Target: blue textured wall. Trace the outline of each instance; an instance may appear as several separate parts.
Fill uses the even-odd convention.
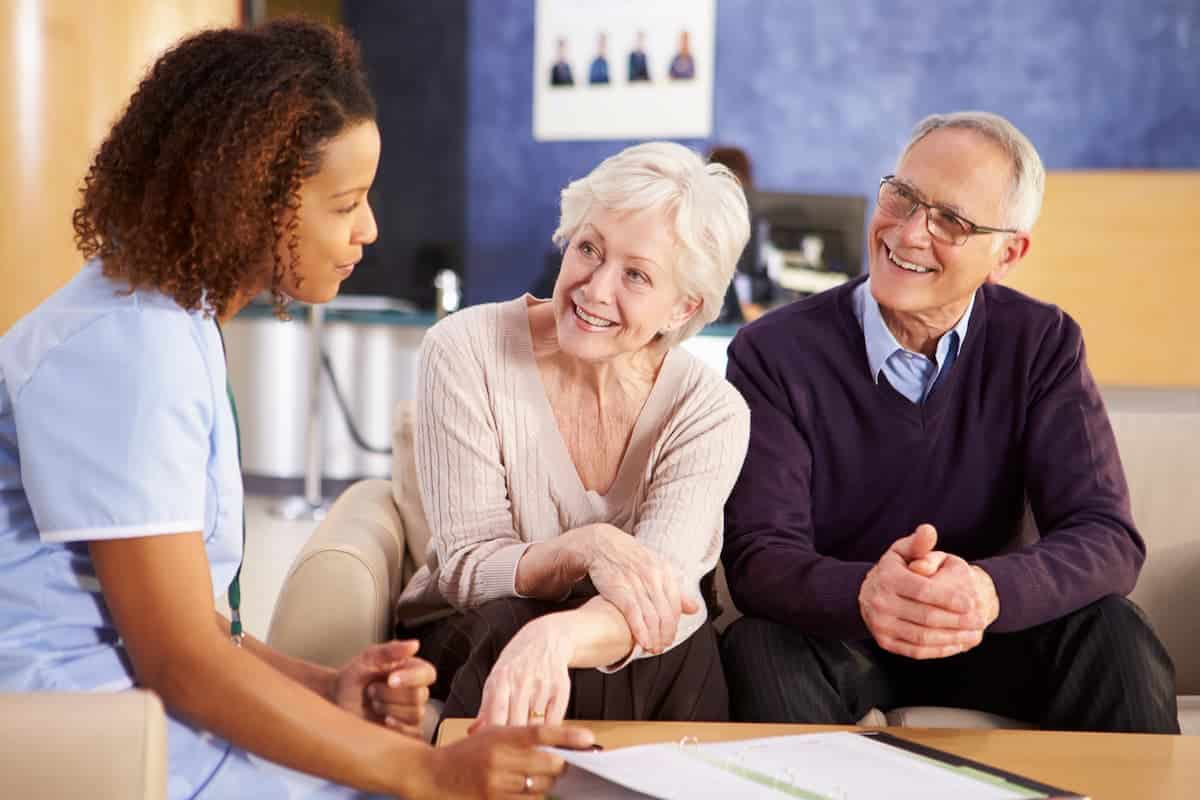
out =
[[[878,177],[889,170],[912,124],[927,113],[968,108],[988,109],[1009,117],[1031,137],[1049,168],[1200,168],[1200,0],[937,0],[719,0],[713,141],[739,144],[752,156],[758,188],[784,191],[872,193]],[[538,273],[556,221],[560,187],[630,142],[535,143],[532,138],[532,89],[533,0],[470,0],[468,37],[466,175],[467,301],[477,302],[507,298],[524,291]]]
[[[460,259],[464,239],[466,99],[466,36],[469,25],[467,0],[342,0],[342,20],[360,42],[369,82],[376,96],[383,145],[377,179],[370,198],[381,234],[376,244],[366,249],[361,267],[345,282],[346,293],[394,295],[433,304],[432,275],[436,267],[452,264],[416,263],[421,244],[443,244],[449,261]]]

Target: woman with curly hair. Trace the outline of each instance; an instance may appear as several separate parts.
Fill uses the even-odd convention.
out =
[[[587,731],[545,727],[488,733],[436,751],[414,736],[435,674],[408,640],[371,647],[338,671],[291,659],[239,631],[236,591],[230,591],[233,623],[215,611],[214,594],[235,586],[243,545],[242,493],[236,427],[219,327],[261,292],[315,304],[331,300],[377,233],[367,198],[381,149],[374,107],[355,43],[344,33],[303,21],[284,21],[253,30],[213,30],[183,40],[152,67],[93,161],[73,223],[87,264],[74,279],[0,338],[0,648],[0,691],[114,691],[139,686],[154,690],[168,708],[169,797],[347,797],[360,791],[411,797],[527,796],[547,791],[563,762],[535,745],[587,745]]]

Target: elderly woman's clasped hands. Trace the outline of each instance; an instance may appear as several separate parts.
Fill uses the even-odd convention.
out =
[[[615,526],[601,522],[572,530],[550,541],[531,545],[518,569],[518,589],[530,596],[557,599],[568,593],[574,584],[589,577],[599,595],[619,611],[634,638],[634,645],[649,653],[661,653],[674,641],[681,615],[697,613],[701,604],[681,591],[680,575],[670,563]],[[504,648],[485,684],[483,702],[472,731],[487,725],[559,724],[564,720],[570,695],[569,664],[577,647],[586,647],[590,636],[578,636],[577,622],[561,614],[548,614],[529,623],[516,634]]]

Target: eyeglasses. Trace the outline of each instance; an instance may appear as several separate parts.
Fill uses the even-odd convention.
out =
[[[997,228],[978,225],[945,208],[928,203],[918,198],[911,188],[896,180],[894,175],[888,175],[881,178],[877,202],[879,209],[889,216],[899,219],[906,219],[920,207],[926,209],[926,226],[930,235],[939,241],[955,246],[963,245],[970,236],[981,234],[1002,233],[1018,233],[1016,229]]]

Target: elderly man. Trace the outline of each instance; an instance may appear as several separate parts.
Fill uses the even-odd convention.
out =
[[[926,704],[974,708],[1057,729],[1178,733],[1173,664],[1138,608],[1124,597],[1134,586],[1144,556],[1111,426],[1085,359],[1080,327],[1060,309],[997,285],[1028,251],[1044,188],[1044,170],[1032,143],[1003,117],[975,112],[933,116],[919,123],[893,174],[882,179],[868,237],[870,276],[796,303],[743,328],[729,347],[728,375],[751,409],[751,440],[743,471],[726,507],[725,567],[733,600],[746,615],[727,631],[722,647],[735,718],[755,721],[853,723],[870,709]],[[1042,537],[1021,547],[1013,541],[1028,503]]]

